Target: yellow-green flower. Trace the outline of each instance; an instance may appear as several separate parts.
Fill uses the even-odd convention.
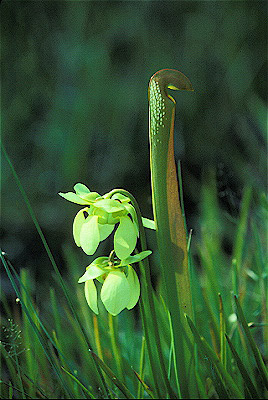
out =
[[[111,234],[114,229],[115,224],[119,223],[114,236],[114,246],[115,252],[118,258],[123,259],[127,258],[134,251],[139,233],[136,212],[134,208],[130,203],[130,199],[122,194],[114,194],[109,199],[109,193],[103,196],[95,192],[91,192],[85,185],[79,183],[74,186],[75,193],[71,192],[65,193],[59,193],[59,195],[72,202],[82,205],[86,205],[86,207],[80,210],[75,217],[73,225],[73,234],[76,245],[83,249],[86,254],[90,255],[94,254],[100,242],[104,240]]]
[[[103,303],[107,311],[114,316],[120,313],[123,309],[127,308],[129,310],[133,308],[138,301],[140,294],[140,284],[136,273],[131,264],[140,261],[151,254],[151,251],[147,250],[135,255],[127,257],[125,260],[115,260],[110,257],[97,257],[86,269],[86,271],[77,283],[85,283],[85,296],[89,306],[95,314],[99,313],[97,301],[97,290],[94,281],[96,279],[103,284],[101,289],[100,296]]]

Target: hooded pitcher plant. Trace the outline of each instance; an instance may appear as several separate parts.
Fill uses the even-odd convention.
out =
[[[91,192],[85,185],[79,183],[74,186],[75,192],[59,193],[65,199],[83,206],[74,219],[73,234],[75,242],[88,255],[94,254],[100,242],[108,237],[118,223],[114,238],[114,253],[116,257],[99,257],[88,266],[83,276],[79,279],[79,283],[85,283],[85,295],[90,308],[98,314],[97,293],[94,280],[98,280],[102,285],[100,297],[109,314],[116,315],[125,308],[130,309],[137,303],[140,293],[139,281],[131,263],[136,262],[133,257],[138,257],[140,261],[149,254],[144,243],[144,234],[142,226],[156,230],[166,305],[171,323],[173,356],[179,396],[186,398],[195,396],[195,383],[193,359],[194,354],[192,334],[184,316],[186,314],[192,318],[192,303],[188,262],[186,230],[180,204],[176,165],[174,155],[174,134],[175,100],[168,94],[168,89],[189,91],[193,90],[190,81],[179,71],[168,69],[159,71],[151,77],[149,84],[149,119],[150,159],[154,221],[141,217],[139,209],[133,196],[124,190],[116,189],[102,196],[95,192]],[[149,263],[145,259],[145,291],[148,297],[149,311],[154,319],[149,323],[153,330],[159,355],[159,361],[169,395],[174,396],[166,373],[157,324],[153,296],[150,287]],[[141,234],[142,253],[131,256],[135,248],[139,234],[139,227]],[[150,349],[149,359],[153,362],[153,353]],[[150,332],[147,332],[147,341],[150,337]],[[157,376],[154,380],[157,385]]]
[[[192,304],[188,263],[186,232],[180,204],[177,175],[174,154],[174,134],[175,100],[169,95],[168,89],[192,91],[192,86],[188,78],[176,70],[167,69],[159,71],[152,76],[149,83],[149,121],[150,155],[153,209],[162,273],[166,291],[166,303],[170,314],[173,333],[174,343],[175,366],[177,370],[182,397],[189,397],[188,387],[186,383],[193,374],[193,345],[192,336],[183,314],[192,315]]]

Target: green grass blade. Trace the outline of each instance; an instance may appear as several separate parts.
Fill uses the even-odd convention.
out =
[[[204,399],[208,399],[208,396],[205,389],[205,386],[201,378],[199,373],[196,368],[195,372],[197,385],[198,392],[199,394],[199,398]]]
[[[150,333],[149,335],[150,329],[149,330],[150,326],[148,319],[146,318],[147,312],[145,315],[145,306],[143,298],[141,298],[139,303],[140,307],[141,316],[144,335],[145,337],[145,342],[149,360],[151,371],[155,389],[158,397],[159,398],[161,397],[160,392],[159,383],[157,378],[158,364],[156,364],[155,359],[155,355],[153,351],[152,344],[150,341]],[[143,289],[143,284],[142,287]]]
[[[17,372],[20,389],[21,395],[22,393],[22,398],[24,399],[26,398],[25,393],[25,392],[22,380],[21,368],[16,351],[15,352],[15,356],[14,354],[16,369]]]
[[[0,257],[1,259],[9,279],[16,294],[19,299],[22,306],[23,312],[25,312],[29,320],[33,330],[35,333],[49,362],[60,382],[64,391],[66,392],[67,396],[71,398],[72,394],[70,393],[66,387],[65,383],[60,372],[56,366],[55,366],[52,358],[50,355],[43,338],[39,331],[39,330],[32,318],[23,300],[22,295],[17,286],[4,257],[3,256],[1,250],[0,251]]]
[[[68,291],[58,268],[54,258],[39,224],[32,208],[30,202],[26,193],[16,172],[14,167],[1,141],[2,150],[9,165],[15,180],[21,193],[34,224],[40,237],[48,256],[53,267],[62,289],[74,316],[77,323],[89,348],[91,348],[91,344],[89,342],[82,325],[75,310],[75,308],[68,294]],[[100,384],[104,389],[107,395],[108,391],[103,377],[101,371],[98,367],[98,365],[94,363],[96,371],[99,376]]]
[[[17,285],[15,290],[16,294],[20,293],[20,296],[18,296],[22,305],[23,309],[23,311],[27,311],[25,313],[27,317],[30,321],[30,326],[33,327],[34,325],[39,333],[40,329],[41,328],[44,333],[51,344],[52,346],[56,348],[60,355],[64,359],[65,357],[61,350],[48,332],[41,320],[31,300],[31,298],[26,287],[10,262],[8,262],[9,267],[11,268],[14,274],[20,285],[23,290],[19,291]],[[25,296],[27,296],[27,306],[24,300]],[[15,285],[15,282],[12,276],[12,275],[8,275],[10,280],[10,276],[13,280],[13,281]],[[28,316],[32,315],[34,317],[33,318]],[[31,322],[33,322],[33,326]],[[15,286],[12,287],[15,288]]]
[[[220,290],[220,286],[221,278],[219,274],[219,268],[215,268],[215,265],[220,265],[223,263],[221,247],[221,227],[222,223],[220,209],[219,210],[217,187],[216,173],[214,169],[210,167],[204,169],[203,180],[201,188],[201,203],[200,201],[202,239],[199,245],[202,262],[204,270],[204,275],[206,286],[206,290],[209,302],[214,306],[214,314],[217,315],[218,307],[215,306],[218,304],[218,298],[217,294]]]
[[[68,294],[68,292],[59,270],[56,263],[45,237],[39,224],[36,217],[27,195],[16,172],[14,167],[1,141],[2,150],[8,163],[10,167],[15,180],[21,193],[30,215],[36,228],[39,235],[46,251],[50,261],[56,273],[56,275],[62,288],[66,298],[76,318],[77,316],[72,303]],[[86,335],[85,338],[87,340]]]
[[[80,386],[83,391],[92,399],[96,398],[95,397],[81,382],[80,380],[68,371],[62,366],[61,365],[61,369],[79,386]]]
[[[149,396],[153,399],[157,399],[156,398],[153,392],[150,388],[143,380],[139,374],[133,369],[133,371],[138,380],[140,384],[144,389]],[[138,399],[139,399],[142,397],[138,395],[137,398]]]
[[[139,369],[139,376],[143,382],[144,376],[144,370],[145,352],[145,338],[146,337],[142,336],[142,341],[140,354]],[[142,387],[143,385],[140,380],[139,382],[137,396],[137,398],[142,398]]]
[[[230,395],[229,394],[225,388],[223,380],[221,375],[217,367],[215,365],[211,367],[211,378],[215,389],[220,399],[230,399]]]
[[[223,304],[222,298],[220,293],[218,294],[219,298],[219,302],[220,318],[220,359],[224,367],[226,368],[226,345],[225,332],[226,328],[225,319],[224,313]]]
[[[166,369],[163,355],[162,350],[161,341],[158,328],[157,317],[153,296],[151,283],[150,279],[150,275],[149,266],[147,259],[142,262],[144,266],[144,275],[142,272],[143,279],[147,282],[142,286],[147,289],[145,289],[146,299],[143,303],[146,310],[143,316],[144,318],[144,325],[148,325],[149,329],[148,328],[145,330],[146,344],[148,349],[149,342],[152,340],[152,333],[153,331],[156,350],[157,354],[161,372],[167,390],[171,398],[175,398],[177,397],[171,388]],[[154,354],[150,356],[151,360],[156,356]],[[156,371],[160,368],[152,372],[157,375]],[[159,379],[159,377],[155,379],[156,383]]]
[[[170,361],[169,370],[169,376],[171,372],[171,362],[173,357],[173,361],[175,377],[176,384],[179,397],[180,399],[181,397],[180,386],[179,381],[177,367],[177,365],[175,361],[175,356],[174,341],[174,337],[173,333],[172,324],[171,318],[169,313],[167,310],[168,315],[170,330],[171,335],[170,352],[170,358],[169,363]],[[165,305],[164,301],[163,302]]]
[[[12,390],[10,393],[11,397],[8,397],[12,399],[14,398],[13,395],[13,390],[14,390],[21,394],[22,398],[35,398],[33,397],[29,394],[24,391],[22,391],[18,388],[10,384],[3,381],[0,381],[0,384],[3,384],[7,386],[8,388]],[[25,396],[27,397],[22,397]]]
[[[254,384],[253,383],[247,371],[247,370],[238,354],[230,339],[226,334],[225,336],[234,358],[237,364],[239,370],[243,378],[244,382],[244,383],[247,387],[253,399],[258,399],[260,398]]]
[[[16,370],[14,366],[15,362],[9,355],[4,346],[3,343],[0,343],[0,353],[4,358],[7,365],[8,370],[10,374],[11,380],[15,383],[17,380],[17,374]],[[36,395],[38,394],[39,397],[44,398],[48,398],[48,397],[36,382],[34,382],[22,369],[23,376],[26,380],[30,382],[36,389]]]
[[[252,196],[252,188],[248,187],[246,187],[244,191],[240,213],[239,223],[237,228],[237,232],[235,241],[234,250],[234,254],[233,258],[236,260],[238,275],[241,276],[242,261],[243,249],[244,249],[245,237],[247,229],[247,223],[249,211],[250,204]]]
[[[237,268],[237,263],[236,259],[233,259],[232,262],[232,285],[233,291],[236,295],[237,294],[239,293],[239,289],[238,284],[239,280]]]
[[[88,375],[89,371],[90,371],[91,377],[91,381],[97,381],[95,382],[96,386],[98,383],[98,379],[96,380],[92,370],[92,363],[90,359],[91,358],[89,353],[88,352],[90,350],[87,345],[81,332],[72,313],[70,312],[68,308],[65,308],[65,312],[71,325],[78,344],[81,350],[81,354],[85,354],[84,358],[85,358],[87,362],[85,363]],[[101,372],[100,376],[101,376],[103,380],[103,384],[102,391],[105,384],[106,392],[102,393],[107,393],[108,391],[108,395],[106,394],[104,395],[109,396],[109,387],[108,389],[106,382],[105,377]],[[97,369],[101,369],[100,368],[98,364],[95,360],[93,360],[96,365]],[[89,356],[89,360],[86,354],[88,353]]]
[[[62,331],[60,314],[57,301],[55,294],[55,290],[54,288],[50,288],[50,300],[52,311],[52,313],[54,318],[55,330],[56,333],[58,338],[61,338],[62,336]]]
[[[62,354],[62,349],[60,344],[56,335],[56,333],[53,329],[52,334],[53,334],[53,338],[56,344],[58,349],[60,349],[61,353],[60,352],[57,356],[54,348],[51,348],[51,353],[53,354],[55,362],[58,366],[59,370],[61,370],[63,366],[63,368],[68,366],[61,354]],[[70,378],[72,377],[67,377],[66,382],[66,383],[70,389],[70,390],[73,394],[73,398],[78,399],[82,398],[81,397],[81,393],[77,384],[74,384],[72,379]]]
[[[214,367],[220,374],[225,384],[226,389],[230,394],[234,398],[242,399],[245,398],[235,383],[230,375],[226,370],[215,353],[208,344],[204,338],[200,336],[195,327],[191,319],[186,315],[186,318],[195,340],[199,348],[210,361]]]
[[[23,334],[25,347],[31,351],[27,351],[25,355],[28,375],[32,377],[36,377],[36,360],[37,350],[36,341],[32,338],[31,334],[32,332],[32,328],[30,322],[25,313],[22,314],[23,324]],[[27,271],[23,267],[20,272],[21,277],[21,281],[24,286],[25,287],[29,286],[29,276]],[[22,292],[22,296],[24,304],[28,309],[28,301],[30,297],[23,289]],[[30,387],[30,394],[33,398],[35,395],[35,389],[34,385]],[[39,358],[41,356],[39,353]],[[40,358],[39,361],[40,364]]]
[[[123,394],[127,399],[133,399],[135,398],[128,389],[123,382],[121,382],[113,372],[92,350],[89,350],[92,356],[98,364],[111,380],[118,388]]]
[[[218,322],[215,314],[212,309],[211,304],[208,297],[207,291],[204,288],[202,291],[203,301],[204,299],[204,305],[205,305],[209,323],[210,325],[210,332],[213,343],[214,350],[218,355],[220,352],[220,331],[218,326]]]
[[[268,270],[267,253],[265,254],[261,241],[260,233],[258,231],[256,223],[252,222],[251,226],[253,231],[257,251],[255,253],[256,263],[259,281],[259,291],[262,303],[262,310],[263,332],[264,350],[264,354],[268,354],[268,319],[267,296],[267,284],[265,278],[267,279]],[[264,235],[267,243],[268,235],[268,231],[266,230]],[[265,223],[267,220],[268,213],[264,213]],[[265,228],[267,228],[267,224],[266,222]],[[266,249],[268,250],[267,246]]]
[[[17,295],[20,299],[23,309],[25,312],[35,333],[39,332],[38,338],[42,348],[50,364],[54,370],[58,372],[57,376],[64,382],[64,387],[68,393],[67,385],[64,378],[63,381],[61,375],[61,370],[57,358],[55,358],[55,353],[54,348],[56,348],[59,356],[69,369],[70,366],[57,341],[53,340],[44,326],[37,313],[32,303],[28,292],[26,288],[14,269],[10,263],[10,266],[12,269],[23,290],[27,296],[28,306],[32,308],[29,311],[23,300],[23,295],[19,291],[15,289]],[[84,352],[87,354],[88,348],[84,339],[81,331],[74,318],[72,320],[74,330],[78,331],[78,335],[81,340],[81,342],[84,346]],[[47,337],[49,341],[48,343],[52,356],[51,358],[48,351],[47,351],[45,343],[39,331],[40,327]],[[36,321],[36,324],[30,316],[30,313],[32,313],[33,317]],[[69,391],[69,397],[74,397],[72,396],[76,393],[70,394],[73,393]],[[92,366],[92,362],[89,366],[90,370]],[[74,388],[70,387],[70,391]],[[89,362],[91,357],[88,357]],[[98,364],[96,368],[99,368]],[[95,385],[98,385],[97,381]],[[9,277],[10,279],[13,277]],[[40,356],[39,361],[40,363]]]
[[[0,343],[0,349],[1,357],[3,357],[7,367],[10,374],[10,378],[14,384],[17,380],[17,374],[15,366],[12,364],[14,364],[14,360],[12,360],[5,348],[3,344],[4,343]],[[2,363],[2,360],[1,361]]]
[[[13,399],[13,388],[11,385],[9,388],[9,399]]]
[[[268,390],[268,373],[260,352],[257,346],[256,345],[249,328],[247,323],[243,312],[237,296],[234,296],[235,301],[237,309],[238,320],[239,320],[243,328],[245,334],[247,338],[255,359],[259,372],[264,384]]]

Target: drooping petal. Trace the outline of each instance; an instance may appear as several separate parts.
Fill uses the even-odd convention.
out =
[[[89,306],[95,314],[99,314],[97,302],[97,290],[96,288],[93,280],[89,280],[85,282],[85,295],[87,302]]]
[[[86,254],[91,255],[95,252],[98,246],[100,241],[100,237],[98,223],[98,216],[94,215],[89,215],[83,224],[81,228],[80,239],[80,244],[82,248]]]
[[[106,278],[102,287],[101,292],[101,299],[104,305],[108,312],[114,316],[118,314],[128,305],[130,297],[130,290],[128,281],[124,272],[117,270],[119,271],[111,271]]]
[[[91,280],[97,278],[102,275],[108,272],[101,268],[96,265],[91,265],[93,266],[89,266],[89,267],[83,275],[79,278],[78,283],[82,283],[88,281],[86,280]]]
[[[85,222],[85,218],[84,214],[85,210],[87,213],[88,208],[87,207],[85,208],[80,210],[76,215],[74,219],[73,226],[73,232],[74,240],[77,246],[80,247],[80,235],[82,226]]]
[[[145,250],[147,251],[143,251],[140,253],[136,254],[132,256],[130,256],[125,259],[121,261],[120,266],[125,266],[129,264],[132,264],[138,262],[142,260],[148,256],[153,252],[149,250]]]
[[[124,216],[120,218],[120,222],[119,226],[116,231],[114,237],[114,246],[115,252],[118,258],[122,260],[130,256],[136,245],[137,239],[137,235],[136,230],[132,221],[128,216]]]
[[[69,193],[58,193],[59,195],[67,200],[77,204],[84,205],[88,204],[88,201],[85,200],[81,198],[76,194],[72,192],[67,192]]]
[[[132,218],[132,220],[134,224],[134,226],[136,230],[137,237],[139,237],[139,229],[138,220],[135,208],[130,204],[125,204],[125,207],[130,214]]]
[[[140,285],[138,277],[134,269],[129,264],[128,269],[128,273],[127,280],[129,284],[130,290],[130,297],[129,302],[127,305],[127,309],[131,309],[137,304],[140,294]]]
[[[108,224],[99,224],[100,240],[101,241],[105,240],[112,232],[114,228],[114,225]]]

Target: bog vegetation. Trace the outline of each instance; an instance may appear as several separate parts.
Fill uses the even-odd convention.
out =
[[[2,149],[46,252],[54,273],[54,281],[46,295],[45,301],[39,302],[29,268],[21,268],[19,274],[5,253],[1,253],[2,265],[13,287],[13,303],[8,302],[3,294],[1,306],[5,319],[1,335],[1,398],[255,398],[264,398],[267,393],[267,373],[265,358],[268,335],[266,300],[267,270],[266,238],[267,200],[264,193],[253,193],[252,187],[245,187],[238,218],[233,221],[234,239],[232,257],[226,257],[222,247],[222,213],[217,196],[215,173],[211,169],[202,188],[201,204],[202,230],[197,245],[198,258],[191,255],[191,234],[184,217],[182,182],[180,171],[176,175],[173,148],[173,138],[175,101],[168,93],[167,89],[192,90],[189,80],[179,72],[172,70],[161,70],[150,80],[150,135],[152,191],[154,214],[154,221],[143,216],[134,196],[124,189],[115,189],[103,195],[89,190],[86,185],[79,183],[74,186],[74,192],[60,193],[62,197],[83,207],[76,215],[73,224],[73,235],[77,248],[65,246],[65,254],[68,271],[64,275],[56,262],[13,165],[4,147]],[[114,234],[111,252],[97,258],[93,256],[101,241],[105,240]],[[153,253],[147,248],[146,231],[149,227],[158,247]],[[152,280],[150,263],[159,265],[157,279]],[[80,252],[85,252],[89,257],[88,265],[81,265]]]

